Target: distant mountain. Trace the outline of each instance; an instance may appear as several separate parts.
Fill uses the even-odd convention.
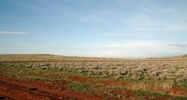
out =
[[[187,54],[183,55],[180,57],[185,57],[186,59],[187,55]]]
[[[176,59],[187,59],[187,54],[183,55],[177,56],[163,57],[151,57],[146,59],[173,59],[171,60]]]

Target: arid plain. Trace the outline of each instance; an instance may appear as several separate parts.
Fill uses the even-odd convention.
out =
[[[172,57],[156,58],[138,59],[127,59],[107,58],[75,57],[63,56],[44,54],[7,54],[5,55],[0,55],[0,99],[11,100],[15,99],[24,100],[64,100],[186,100],[187,98],[187,55],[178,56]]]

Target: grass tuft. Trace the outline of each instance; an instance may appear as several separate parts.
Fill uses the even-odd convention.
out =
[[[85,93],[93,94],[94,92],[94,90],[90,88],[89,87],[93,84],[89,83],[85,83],[77,81],[73,82],[68,85],[68,89],[71,91],[73,91]]]

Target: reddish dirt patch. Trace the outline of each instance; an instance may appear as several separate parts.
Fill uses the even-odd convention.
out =
[[[169,93],[169,94],[176,95],[180,95],[187,96],[187,91],[181,90],[175,87],[175,88],[172,89]]]
[[[67,90],[65,87],[67,83],[65,82],[59,83],[61,82],[54,83],[56,82],[52,83],[43,81],[36,80],[38,81],[33,80],[19,81],[14,80],[5,76],[0,76],[0,95],[2,95],[4,97],[16,99],[29,100],[44,100],[48,99],[57,100],[61,99],[62,100],[66,100],[70,98],[74,98],[82,100],[98,100],[102,99],[88,94],[79,93],[67,91]]]
[[[1,89],[0,94],[4,96],[13,98],[14,99],[22,99],[20,100],[26,99],[24,100],[35,99],[37,100],[48,99],[44,97],[46,96],[42,94],[39,95],[37,92],[28,91],[27,92],[26,87],[15,84],[8,82],[2,81],[1,79],[0,84],[1,87],[0,88],[0,91]]]

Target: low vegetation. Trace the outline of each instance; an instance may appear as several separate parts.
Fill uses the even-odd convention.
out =
[[[0,76],[5,75],[11,78],[19,80],[30,80],[52,82],[62,82],[67,83],[63,89],[57,89],[60,90],[67,89],[68,91],[77,92],[85,94],[89,94],[103,98],[107,100],[110,99],[135,99],[139,100],[150,99],[154,99],[159,100],[161,98],[166,100],[170,99],[177,100],[185,100],[187,95],[187,74],[185,71],[187,68],[187,62],[186,57],[180,56],[182,57],[168,58],[141,59],[141,60],[136,59],[132,60],[122,59],[95,58],[77,57],[70,57],[51,55],[0,55]],[[26,90],[33,91],[37,90],[36,88],[28,87],[27,86]]]

